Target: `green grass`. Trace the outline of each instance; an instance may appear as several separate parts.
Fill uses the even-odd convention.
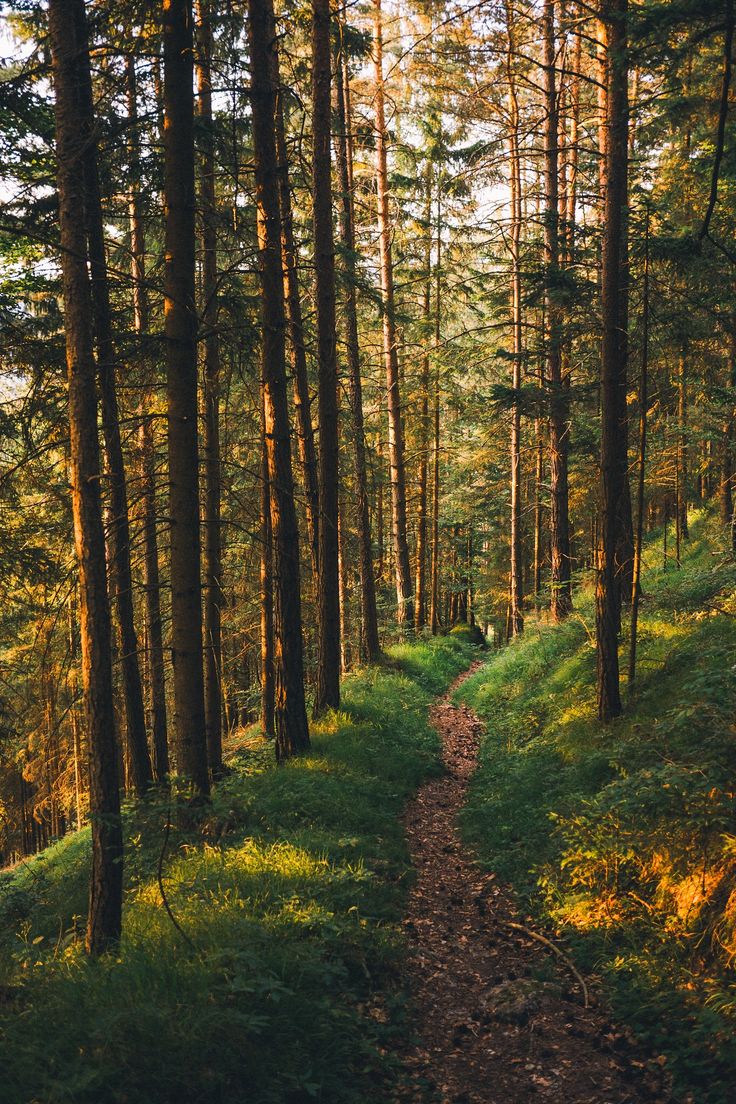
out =
[[[164,912],[155,874],[170,808],[161,795],[125,812],[127,834],[125,932],[119,955],[90,963],[82,953],[79,939],[85,910],[89,839],[87,831],[70,836],[0,880],[0,1101],[4,1104],[195,1104],[294,1104],[314,1100],[339,1104],[386,1098],[394,1067],[381,1051],[403,1023],[396,971],[402,948],[397,925],[410,871],[399,816],[403,804],[424,777],[439,770],[438,739],[427,723],[427,706],[471,660],[474,651],[466,639],[455,637],[391,649],[385,667],[360,671],[345,681],[344,708],[314,727],[312,753],[278,769],[262,740],[239,752],[202,823],[188,832],[173,829],[163,867],[166,894],[183,937]]]
[[[727,1104],[736,1070],[736,979],[731,968],[736,956],[736,740],[733,729],[736,712],[736,569],[717,522],[701,514],[695,520],[681,569],[661,570],[658,533],[650,541],[643,583],[638,679],[628,701],[624,718],[602,727],[595,718],[594,609],[589,589],[576,595],[576,615],[561,627],[537,622],[462,686],[457,694],[476,709],[488,727],[463,820],[464,834],[484,864],[511,881],[533,910],[569,943],[585,967],[599,971],[617,1012],[655,1052],[666,1054],[678,1092],[692,1092],[696,1104]]]

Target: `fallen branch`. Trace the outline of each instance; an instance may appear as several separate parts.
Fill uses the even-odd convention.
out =
[[[547,937],[517,922],[507,921],[497,921],[502,925],[521,932],[530,938],[540,943],[550,949],[562,960],[579,984],[583,995],[584,1007],[589,1008],[589,994],[587,985],[582,975],[568,955]]]
[[[723,615],[731,617],[736,617],[736,613],[725,609],[722,607],[712,603],[705,603],[706,607],[715,611]]]

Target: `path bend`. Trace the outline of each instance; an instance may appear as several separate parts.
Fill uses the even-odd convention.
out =
[[[449,1104],[637,1104],[669,1101],[660,1067],[636,1060],[626,1039],[599,1007],[584,1008],[579,985],[566,967],[538,942],[508,925],[525,921],[508,890],[475,863],[461,842],[457,821],[476,762],[483,724],[467,705],[454,706],[451,692],[480,665],[476,662],[433,707],[430,718],[442,738],[445,774],[426,783],[407,807],[404,822],[416,876],[404,922],[410,950],[406,970],[418,1040],[404,1057],[406,1076],[398,1098],[403,1101]]]

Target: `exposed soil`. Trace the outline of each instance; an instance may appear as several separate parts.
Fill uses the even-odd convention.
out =
[[[597,1003],[594,988],[588,980],[591,1006],[585,1007],[582,987],[568,964],[526,932],[510,926],[518,923],[538,935],[529,919],[520,914],[510,891],[477,866],[462,846],[456,822],[475,763],[482,725],[470,708],[453,706],[448,696],[435,703],[431,718],[443,740],[446,774],[425,784],[405,812],[405,825],[417,879],[410,896],[405,924],[411,952],[406,967],[418,1041],[405,1057],[406,1079],[399,1096],[400,1101],[453,1104],[524,1104],[528,1101],[568,1104],[638,1104],[668,1101],[665,1070],[655,1061],[644,1061]]]

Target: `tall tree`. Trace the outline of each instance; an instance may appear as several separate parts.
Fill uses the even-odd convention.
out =
[[[549,427],[550,454],[552,613],[555,620],[565,619],[572,607],[569,520],[568,465],[569,396],[562,377],[561,346],[561,319],[559,303],[559,222],[558,93],[556,77],[556,35],[555,20],[556,0],[544,0],[543,15],[543,53],[545,120],[544,128],[545,242],[546,381],[550,396]]]
[[[70,466],[75,542],[79,573],[80,617],[83,685],[89,753],[90,813],[92,829],[92,860],[86,949],[95,956],[113,946],[120,937],[122,921],[123,848],[120,809],[111,662],[111,627],[105,563],[105,548],[100,485],[101,468],[97,420],[96,368],[93,348],[91,291],[87,266],[87,244],[83,214],[86,205],[87,147],[92,137],[86,128],[83,107],[87,75],[79,71],[88,65],[88,49],[84,25],[77,16],[77,0],[50,0],[48,12],[55,96],[57,178],[67,364],[70,441]]]
[[[627,0],[605,0],[600,12],[606,25],[607,63],[607,83],[605,137],[606,201],[601,273],[602,320],[603,326],[601,357],[601,499],[600,508],[602,543],[596,590],[597,665],[598,709],[600,719],[606,723],[622,712],[619,682],[618,634],[620,621],[620,607],[616,554],[619,538],[622,483],[627,477],[626,443],[621,434],[622,389],[626,387],[626,342],[621,330],[621,300],[626,266],[623,262],[624,212],[628,196],[628,111]]]
[[[313,132],[312,194],[316,289],[319,433],[319,533],[318,658],[314,711],[317,716],[326,709],[339,707],[341,658],[340,631],[338,517],[338,417],[334,241],[333,236],[331,166],[331,31],[330,0],[312,0],[312,86]]]
[[[427,604],[426,595],[427,563],[429,420],[431,370],[429,342],[427,341],[423,355],[420,382],[419,449],[416,525],[414,609],[416,631],[421,632],[427,623]],[[424,223],[426,227],[423,280],[424,284],[422,312],[425,328],[428,332],[432,322],[432,296],[433,274],[432,270],[433,220],[433,180],[432,161],[428,158],[426,163]]]
[[[276,147],[279,172],[279,201],[280,205],[285,304],[286,305],[288,341],[293,377],[293,394],[298,443],[305,494],[305,510],[315,594],[319,593],[319,473],[312,421],[310,388],[298,271],[298,252],[295,238],[289,165],[290,161],[286,135],[284,103],[284,90],[281,82],[278,52],[274,50],[271,55],[273,70],[272,77],[276,93]]]
[[[212,103],[213,12],[209,0],[197,0],[198,45],[196,63],[198,117],[200,121],[200,187],[202,254],[202,304],[201,319],[204,332],[204,438],[203,442],[204,464],[204,689],[205,725],[210,769],[214,777],[222,772],[222,695],[221,691],[222,651],[221,605],[223,600],[222,568],[220,409],[220,345],[218,329],[218,294],[216,172]]]
[[[266,437],[264,401],[262,396],[260,402],[260,449],[261,453],[260,476],[260,612],[261,616],[260,637],[261,726],[265,734],[275,736],[275,698],[274,643],[273,574],[273,541],[271,527],[271,502]]]
[[[392,527],[395,566],[398,622],[402,625],[409,625],[414,621],[411,573],[407,534],[405,465],[394,291],[387,155],[387,137],[385,115],[383,61],[383,38],[381,0],[374,0],[374,34],[373,41],[375,84],[376,172],[383,335],[383,348],[386,376]]]
[[[285,355],[285,318],[283,272],[281,260],[281,222],[278,198],[278,169],[275,139],[276,90],[273,81],[272,51],[277,49],[271,0],[249,0],[248,12],[255,177],[258,220],[262,334],[262,380],[269,482],[274,574],[275,705],[276,754],[280,762],[310,746],[304,690],[299,545],[292,472]]]
[[[344,42],[341,37],[338,77],[336,81],[338,130],[336,145],[340,189],[339,224],[345,274],[345,300],[344,309],[346,350],[356,486],[356,514],[358,534],[361,599],[361,650],[366,661],[375,662],[379,657],[380,649],[371,535],[370,515],[357,309],[353,184],[352,120],[348,58]]]
[[[122,446],[116,382],[117,368],[113,333],[99,176],[91,75],[88,59],[80,62],[80,108],[86,133],[90,136],[86,149],[86,199],[84,207],[92,282],[92,301],[100,397],[111,515],[110,535],[111,583],[120,634],[122,680],[124,693],[129,776],[134,793],[143,794],[153,779],[147,737],[134,614],[127,484]],[[83,0],[77,0],[74,9],[80,43],[86,40],[86,14]]]
[[[512,636],[523,632],[523,572],[521,474],[521,429],[520,396],[524,350],[523,335],[521,268],[522,186],[520,147],[520,115],[514,61],[516,51],[514,17],[511,5],[506,4],[507,39],[506,74],[508,83],[510,206],[509,247],[511,258],[511,282],[512,374],[513,403],[511,413],[511,442],[510,597],[510,628]]]
[[[202,796],[210,793],[204,703],[199,485],[197,354],[197,318],[195,292],[195,185],[193,65],[193,17],[191,0],[163,0],[164,98],[164,198],[165,244],[164,296],[168,424],[169,502],[171,542],[171,628],[178,769]]]
[[[439,529],[440,505],[441,418],[441,402],[442,398],[440,370],[441,312],[442,234],[442,191],[441,178],[438,182],[437,199],[434,334],[434,349],[436,360],[434,375],[433,418],[432,505],[430,591],[430,607],[429,622],[432,633],[436,635],[441,627],[440,608],[440,538]]]
[[[630,644],[628,674],[629,692],[634,683],[636,674],[638,620],[641,594],[640,583],[643,547],[648,415],[648,387],[650,308],[650,210],[647,204],[645,219],[644,265],[642,299],[642,343],[639,394],[639,457],[637,487],[637,506],[632,600],[630,630]]]
[[[153,771],[156,781],[163,784],[169,773],[169,764],[165,669],[163,641],[156,498],[155,446],[151,408],[151,388],[146,386],[139,408],[140,418],[139,440],[141,491],[141,516],[143,535],[143,573],[146,617],[147,667],[150,701]],[[126,75],[129,121],[129,154],[131,185],[129,204],[131,270],[132,280],[134,328],[141,341],[148,337],[150,325],[150,311],[146,271],[146,247],[141,189],[141,169],[137,87],[135,60],[131,54],[126,63]],[[147,376],[150,366],[143,364],[143,369]]]

